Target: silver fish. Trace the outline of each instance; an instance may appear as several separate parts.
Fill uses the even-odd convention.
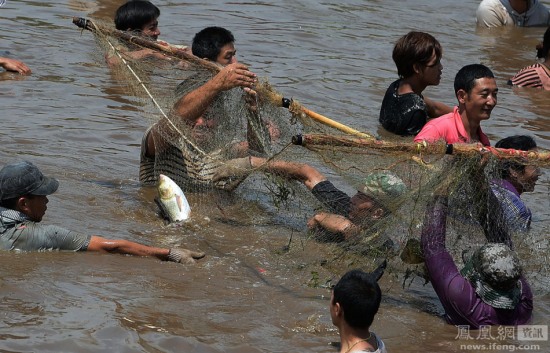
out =
[[[158,199],[156,200],[166,217],[172,222],[179,222],[187,220],[189,218],[191,210],[190,206],[181,188],[171,179],[167,175],[160,174],[157,190],[158,190]]]

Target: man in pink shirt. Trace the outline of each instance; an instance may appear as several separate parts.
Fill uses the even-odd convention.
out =
[[[447,144],[462,143],[472,143],[479,142],[486,146],[490,146],[490,142],[487,136],[483,132],[481,128],[481,121],[489,119],[492,111],[497,103],[497,96],[498,90],[494,76],[491,70],[485,66],[480,64],[465,65],[457,74],[454,83],[455,92],[458,102],[458,106],[455,106],[453,112],[444,115],[428,122],[416,136],[414,142],[420,142],[425,141],[431,143],[444,139]]]

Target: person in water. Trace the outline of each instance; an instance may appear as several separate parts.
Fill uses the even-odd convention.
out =
[[[360,234],[378,221],[395,211],[401,197],[406,193],[407,188],[403,181],[395,174],[387,170],[374,172],[365,176],[354,195],[350,196],[337,188],[318,170],[308,164],[277,160],[269,160],[259,157],[252,156],[229,160],[223,168],[218,169],[213,178],[214,180],[226,178],[232,176],[247,175],[255,171],[262,171],[272,173],[302,182],[312,193],[328,210],[327,212],[318,212],[308,220],[307,226],[311,229],[319,228],[335,235],[335,240],[347,240]]]
[[[16,251],[46,251],[57,250],[80,251],[92,251],[133,255],[138,256],[154,257],[160,260],[184,263],[194,263],[196,259],[204,258],[204,253],[181,248],[162,248],[149,246],[126,240],[109,239],[96,235],[87,235],[60,227],[52,225],[44,225],[40,223],[44,216],[47,209],[48,197],[58,189],[59,183],[56,179],[44,176],[40,170],[33,164],[27,161],[19,161],[5,165],[0,171],[0,249]]]
[[[22,75],[27,75],[32,73],[31,69],[24,63],[18,60],[4,57],[0,57],[0,67],[4,68],[6,71],[17,72]]]
[[[443,67],[441,63],[442,53],[441,45],[432,35],[423,32],[411,31],[396,42],[392,56],[397,68],[399,79],[393,82],[386,91],[380,110],[379,121],[384,128],[393,133],[404,136],[416,135],[429,120],[451,112],[452,108],[442,103],[434,101],[421,94],[430,85],[439,85]]]
[[[490,146],[490,142],[488,138],[481,129],[481,122],[490,118],[493,109],[497,103],[497,98],[498,88],[492,71],[484,65],[478,64],[473,64],[462,67],[455,76],[454,84],[455,94],[458,101],[458,106],[455,106],[453,112],[447,114],[428,122],[416,136],[414,142],[421,142],[425,141],[431,143],[441,140],[448,144],[461,143],[472,143],[479,142],[486,146]]]
[[[550,25],[550,16],[549,9],[538,0],[482,0],[476,11],[476,17],[477,25],[481,27],[516,26],[520,27],[545,26]]]
[[[343,275],[334,287],[332,291],[329,307],[331,318],[333,325],[337,327],[340,338],[340,353],[369,352],[386,353],[385,344],[370,328],[379,309],[381,301],[381,290],[377,282],[383,274],[385,262],[370,274],[358,269],[349,271]]]
[[[444,308],[447,322],[454,325],[467,325],[475,329],[489,325],[507,325],[514,326],[528,323],[531,319],[533,308],[533,295],[530,287],[522,273],[522,268],[516,255],[505,243],[488,243],[476,250],[471,257],[466,257],[464,267],[460,271],[446,247],[446,221],[448,210],[448,197],[446,192],[438,191],[427,208],[421,234],[421,246],[429,279]]]
[[[210,79],[195,89],[181,96],[175,103],[173,107],[171,117],[176,120],[176,125],[188,126],[193,141],[200,147],[207,147],[212,141],[222,137],[216,128],[221,123],[217,117],[209,117],[208,112],[212,104],[220,94],[235,88],[243,88],[247,94],[254,94],[253,88],[256,82],[256,74],[250,71],[246,65],[239,63],[236,56],[235,39],[230,31],[221,27],[207,27],[196,34],[193,39],[192,46],[193,55],[220,65],[220,70]],[[171,123],[166,119],[161,119],[146,130],[142,139],[140,165],[140,181],[145,185],[153,185],[157,183],[159,174],[165,174],[173,180],[184,190],[213,186],[212,177],[216,169],[215,165],[209,164],[208,158],[199,156],[177,137],[170,139],[166,137],[166,131],[171,131]],[[231,144],[231,154],[242,157],[248,154],[248,146],[246,142],[240,143]],[[223,189],[233,189],[233,184],[222,181],[214,186]]]
[[[514,75],[508,83],[514,86],[521,87],[530,87],[547,90],[550,90],[550,27],[548,27],[544,34],[542,43],[537,46],[537,57],[540,61],[524,68]]]
[[[115,27],[118,30],[128,32],[152,41],[162,45],[175,47],[189,53],[189,49],[185,46],[175,46],[163,41],[157,40],[161,33],[159,26],[160,9],[149,1],[143,0],[130,0],[119,7],[116,11],[114,19]],[[127,50],[127,48],[116,48],[120,53],[128,58],[135,60],[143,59],[152,57],[165,60],[169,59],[160,52],[147,48],[132,50]],[[122,63],[120,59],[113,51],[107,54],[107,63],[112,66]]]

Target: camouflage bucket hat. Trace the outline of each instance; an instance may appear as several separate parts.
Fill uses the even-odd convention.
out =
[[[521,266],[518,259],[512,251],[505,244],[493,243],[489,243],[476,250],[472,256],[466,261],[465,266],[461,271],[461,274],[470,281],[475,288],[476,292],[484,302],[495,308],[504,309],[514,309],[520,301],[522,289],[519,279],[522,273]]]
[[[396,199],[397,199],[405,193],[407,189],[401,178],[391,172],[386,170],[386,171],[375,172],[368,175],[359,189],[363,193],[377,200],[385,207],[392,212],[396,210],[399,204]]]

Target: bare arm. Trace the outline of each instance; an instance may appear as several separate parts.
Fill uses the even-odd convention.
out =
[[[446,104],[432,100],[424,96],[424,100],[428,109],[428,115],[430,119],[436,118],[442,115],[449,113],[453,111],[453,108],[446,105]]]
[[[346,240],[350,238],[359,234],[361,230],[361,228],[353,223],[347,218],[343,216],[335,214],[322,212],[316,214],[311,218],[308,221],[307,225],[309,229],[313,229],[316,227],[320,227],[332,233],[342,234]]]
[[[303,182],[308,189],[312,190],[315,185],[322,181],[326,180],[326,177],[316,169],[306,164],[274,160],[266,162],[265,158],[250,157],[252,167],[266,170],[269,172],[279,174]]]
[[[4,69],[8,71],[17,72],[23,75],[29,74],[31,73],[31,69],[24,64],[23,62],[13,59],[6,58],[4,57],[0,57],[0,66],[4,68]]]
[[[203,85],[185,95],[176,102],[173,108],[173,115],[186,122],[189,126],[193,127],[202,116],[218,94],[224,91],[237,87],[242,87],[249,91],[256,81],[256,75],[248,70],[247,66],[238,63],[234,63],[226,66],[217,74]],[[155,144],[162,143],[163,139],[159,132],[164,129],[162,125],[151,130],[147,138],[147,144],[146,155],[152,157],[159,151],[165,146]],[[164,124],[167,122],[161,119],[158,124]]]
[[[247,69],[249,68],[243,64],[235,63],[226,66],[217,74],[203,85],[179,99],[174,106],[174,112],[182,119],[188,122],[191,126],[201,117],[217,95],[221,92],[237,87],[252,88],[256,81],[256,75]]]
[[[155,257],[164,261],[187,262],[193,262],[193,259],[198,259],[204,257],[204,253],[191,251],[186,249],[172,249],[153,247],[126,240],[118,240],[108,239],[98,236],[92,236],[87,249],[89,251],[94,251],[114,253],[150,257]]]

